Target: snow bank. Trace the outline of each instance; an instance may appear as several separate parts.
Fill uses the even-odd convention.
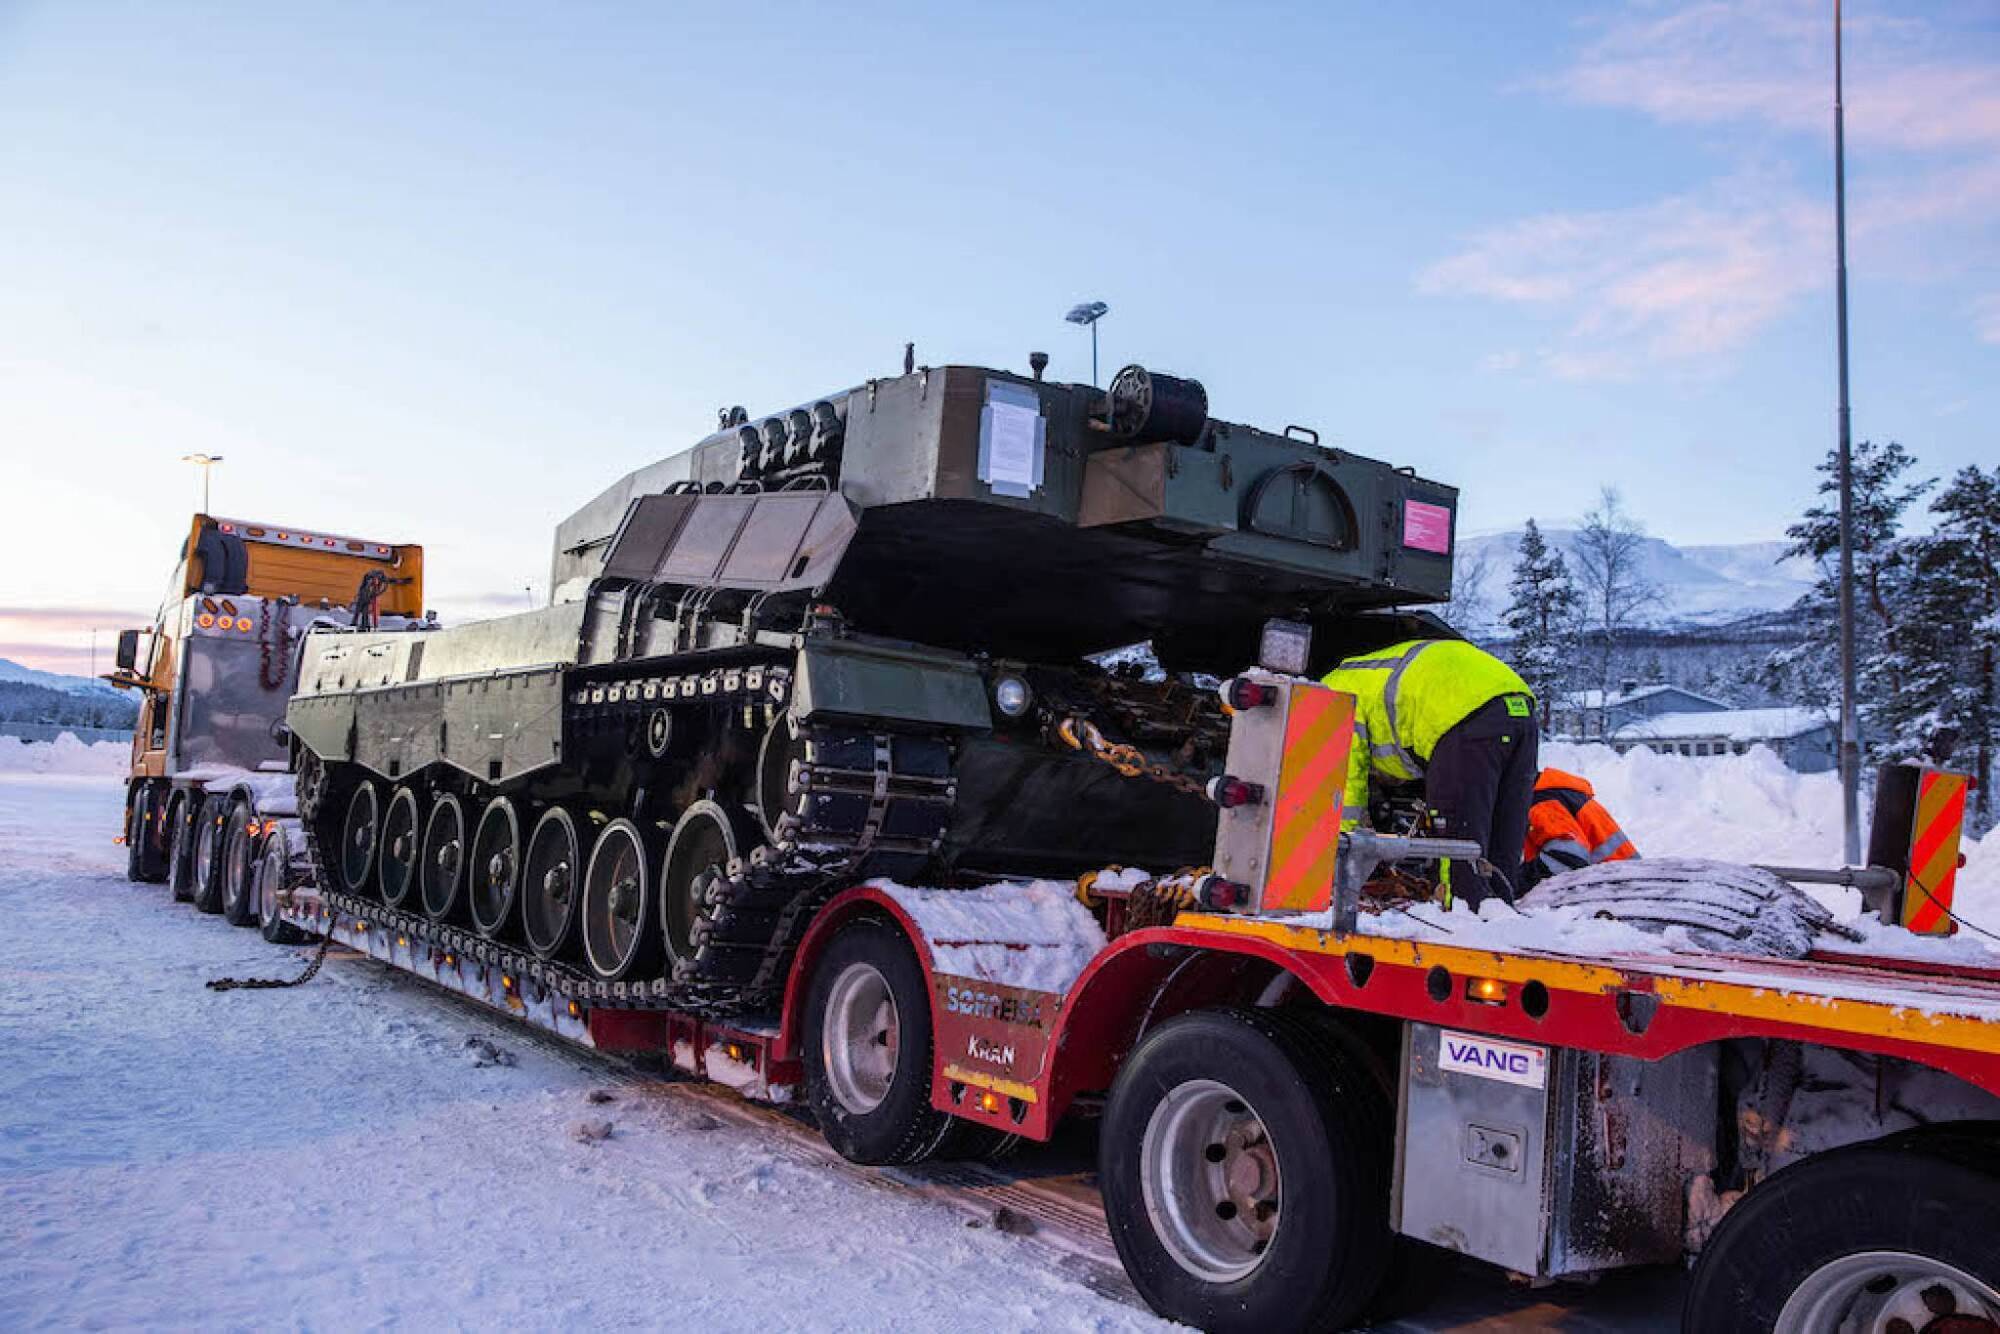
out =
[[[1043,880],[1001,883],[968,890],[920,889],[878,879],[872,883],[900,904],[923,932],[937,971],[1008,986],[1053,992],[1065,992],[1093,956],[1105,946],[1105,937],[1093,914],[1076,899],[1074,883]]]
[[[17,737],[0,737],[0,773],[42,773],[95,776],[120,776],[126,772],[131,750],[129,743],[108,741],[84,743],[71,733],[62,733],[53,742],[30,742]]]

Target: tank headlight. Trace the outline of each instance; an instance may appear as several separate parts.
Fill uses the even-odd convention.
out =
[[[1032,690],[1023,678],[1011,675],[1002,677],[996,683],[994,689],[995,705],[1003,715],[1009,718],[1020,718],[1026,714],[1032,703]]]

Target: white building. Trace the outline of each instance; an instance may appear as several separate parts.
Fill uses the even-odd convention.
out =
[[[1837,724],[1815,710],[1778,707],[1668,713],[1630,721],[1612,731],[1609,743],[1621,754],[1635,747],[1688,756],[1706,756],[1747,753],[1754,745],[1767,745],[1793,770],[1810,773],[1832,770],[1837,766]]]

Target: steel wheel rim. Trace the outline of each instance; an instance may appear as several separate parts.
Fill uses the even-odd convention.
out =
[[[419,861],[421,838],[418,800],[414,791],[406,786],[397,788],[392,795],[382,826],[382,844],[378,875],[382,898],[390,906],[400,906],[408,897]]]
[[[441,920],[452,911],[456,903],[463,864],[464,823],[462,806],[454,795],[444,795],[439,800],[426,824],[420,855],[419,880],[420,895],[424,912],[434,920]]]
[[[364,779],[351,796],[342,827],[339,867],[343,885],[350,893],[361,894],[367,890],[373,869],[380,831],[380,802],[374,784]]]
[[[1790,1293],[1774,1324],[1774,1334],[1885,1334],[1892,1322],[1901,1321],[1920,1331],[1947,1314],[1966,1322],[1957,1329],[2000,1328],[2000,1289],[1946,1262],[1897,1250],[1872,1250],[1835,1258],[1813,1271]],[[1947,1309],[1937,1310],[1930,1302],[1949,1302]]]
[[[512,801],[498,796],[487,804],[475,832],[468,864],[468,899],[475,927],[482,935],[493,936],[504,927],[511,911],[519,882],[520,858],[519,822]]]
[[[708,883],[703,873],[716,866],[725,867],[738,854],[735,835],[722,809],[706,800],[689,808],[676,826],[663,865],[661,877],[660,914],[662,932],[669,957],[676,961],[693,959],[697,950],[692,938],[694,925],[704,914],[698,891]]]
[[[856,960],[838,973],[829,991],[822,1027],[821,1056],[830,1091],[845,1111],[858,1116],[873,1111],[885,1101],[893,1084],[900,1048],[900,1016],[886,977],[870,963]]]
[[[582,858],[574,819],[562,807],[552,807],[539,819],[531,835],[523,868],[521,896],[523,932],[532,950],[540,957],[549,958],[563,947],[575,917],[580,879],[578,868]]]
[[[1229,1283],[1248,1275],[1263,1262],[1280,1222],[1281,1189],[1276,1155],[1264,1124],[1241,1094],[1216,1080],[1190,1080],[1170,1090],[1151,1114],[1142,1140],[1140,1174],[1143,1198],[1155,1235],[1184,1270],[1208,1283]]]
[[[606,827],[593,850],[586,874],[582,903],[585,955],[593,971],[607,980],[619,979],[630,969],[642,947],[648,915],[646,911],[649,886],[644,845],[636,827],[622,819]]]

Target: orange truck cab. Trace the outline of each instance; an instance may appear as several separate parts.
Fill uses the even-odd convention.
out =
[[[162,880],[183,869],[175,863],[192,844],[193,823],[209,787],[234,775],[285,770],[289,754],[282,727],[286,703],[296,683],[296,648],[308,629],[424,624],[421,548],[197,514],[179,551],[168,587],[151,627],[120,632],[115,671],[103,679],[142,695],[132,746],[125,829],[130,873],[135,880]]]

